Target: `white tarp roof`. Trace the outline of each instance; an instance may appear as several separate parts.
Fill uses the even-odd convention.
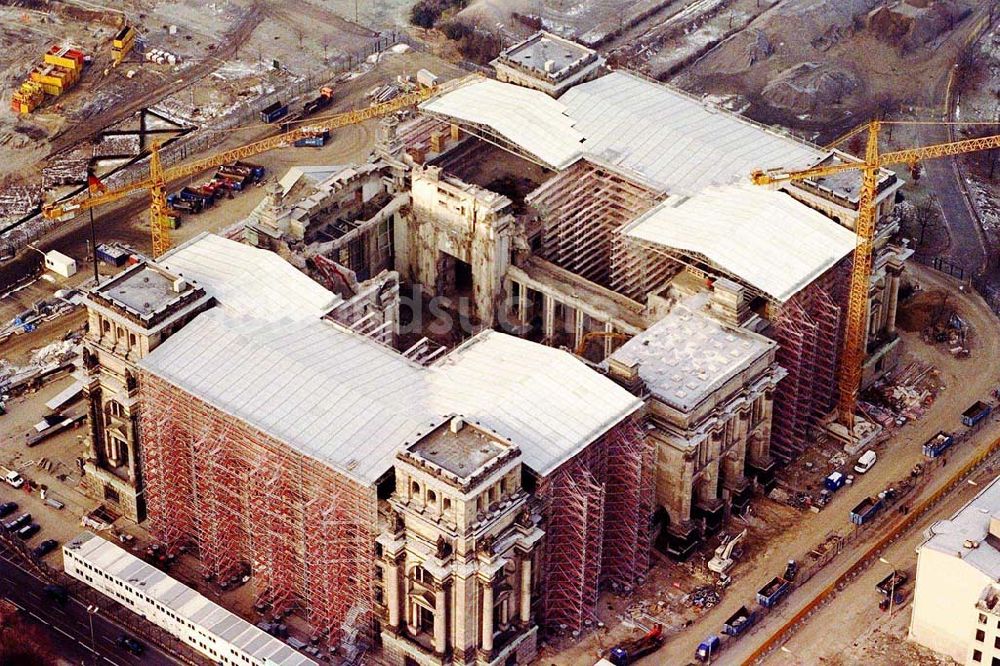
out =
[[[829,154],[818,148],[704,103],[676,89],[623,72],[615,72],[575,86],[555,100],[542,92],[489,79],[476,80],[421,104],[423,111],[489,127],[497,134],[556,169],[563,169],[580,157],[591,157],[594,161],[615,166],[668,193],[690,195],[708,186],[748,181],[752,170],[772,167],[799,168],[815,164]]]
[[[281,317],[296,319],[320,317],[343,300],[299,271],[275,253],[235,242],[214,234],[203,233],[157,259],[156,263],[178,276],[197,283],[229,310],[242,313],[254,313],[258,316]]]
[[[669,198],[627,225],[623,230],[631,238],[688,254],[697,254],[780,302],[784,302],[851,252],[855,246],[855,236],[852,232],[782,192],[748,185],[709,188],[690,198]]]
[[[705,103],[671,87],[622,72],[613,72],[595,80],[575,86],[558,98],[585,138],[584,151],[598,160],[639,173],[669,194],[691,195],[709,186],[745,182],[753,170],[772,167],[801,168],[818,162],[827,154],[815,147]]]
[[[492,429],[521,447],[524,462],[537,472],[546,474],[641,406],[639,400],[568,353],[487,330],[428,368],[412,363],[394,351],[321,318],[331,294],[272,253],[213,236],[203,236],[165,256],[164,265],[181,267],[222,305],[201,314],[140,361],[142,368],[270,435],[364,483],[372,483],[388,470],[398,449],[454,413]],[[263,290],[261,303],[254,299]]]
[[[428,100],[419,106],[423,111],[489,127],[495,132],[553,168],[565,168],[579,155],[583,136],[573,128],[573,121],[564,114],[564,105],[543,92],[485,78],[474,80],[451,91]]]

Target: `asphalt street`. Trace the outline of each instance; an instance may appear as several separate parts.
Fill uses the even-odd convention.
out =
[[[28,620],[39,625],[49,635],[54,652],[69,663],[90,666],[113,664],[118,666],[133,665],[164,665],[174,666],[180,663],[149,643],[141,640],[144,650],[142,656],[136,656],[116,646],[115,641],[124,631],[98,611],[92,614],[87,611],[87,605],[71,597],[63,607],[47,598],[42,591],[45,583],[22,569],[4,555],[0,555],[0,594],[21,608]],[[108,605],[115,603],[108,599]]]

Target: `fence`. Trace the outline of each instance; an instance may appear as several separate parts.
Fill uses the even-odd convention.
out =
[[[922,517],[940,502],[942,498],[964,480],[989,458],[1000,451],[1000,437],[987,448],[980,452],[959,469],[945,484],[902,516],[844,572],[822,590],[779,629],[760,645],[743,663],[748,664],[758,663],[780,644],[788,640],[805,620],[823,605],[830,600],[852,580],[871,565],[887,547],[902,535]],[[944,466],[946,458],[932,460],[939,466]],[[857,538],[857,533],[849,536],[848,542]]]

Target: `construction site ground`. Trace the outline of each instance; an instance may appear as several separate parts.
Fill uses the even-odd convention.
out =
[[[291,166],[333,165],[364,161],[373,147],[377,120],[335,130],[324,148],[281,148],[246,160],[267,168],[266,182],[281,178]],[[443,81],[464,74],[463,70],[432,55],[413,50],[402,53],[385,53],[374,66],[368,67],[363,73],[339,86],[335,103],[321,115],[368,106],[367,93],[379,86],[395,81],[398,76],[414,76],[422,67],[434,71]],[[151,247],[148,219],[148,194],[139,193],[118,203],[109,205],[95,212],[98,242],[119,242],[147,254]],[[254,187],[229,199],[222,199],[213,207],[199,214],[182,216],[180,228],[171,233],[174,244],[180,243],[204,231],[217,231],[245,218],[264,196],[264,187]],[[56,249],[76,259],[81,266],[86,266],[90,234],[88,216],[83,214],[63,224],[37,245],[42,250]],[[220,133],[219,140],[209,150],[186,156],[189,161],[260,139],[276,132],[276,126],[254,123],[245,128]],[[211,171],[200,176],[169,184],[168,191],[174,191],[191,182],[203,182],[211,176]],[[31,249],[21,251],[20,261],[38,262]],[[9,262],[7,270],[24,271],[23,263]],[[136,166],[136,178],[145,177],[141,166]]]
[[[740,606],[752,602],[756,591],[772,578],[782,573],[788,558],[808,565],[807,551],[825,540],[833,530],[849,531],[848,513],[858,502],[906,479],[915,464],[924,461],[921,444],[940,429],[963,430],[959,416],[974,400],[991,400],[991,393],[1000,382],[1000,327],[996,318],[977,295],[959,291],[957,282],[920,266],[910,266],[907,273],[926,290],[946,290],[954,294],[955,305],[975,333],[970,359],[955,358],[939,346],[926,345],[917,333],[902,333],[908,353],[938,368],[943,388],[923,418],[904,425],[879,451],[879,461],[866,475],[857,475],[854,484],[841,489],[822,513],[805,512],[758,497],[752,504],[745,553],[731,572],[733,581],[714,608],[694,610],[684,603],[684,596],[714,579],[704,564],[708,547],[682,566],[660,560],[650,574],[650,581],[629,599],[605,593],[598,607],[598,618],[605,626],[587,634],[573,646],[568,637],[543,650],[541,664],[589,664],[616,644],[645,631],[653,622],[663,622],[668,638],[664,648],[639,662],[643,664],[691,662],[697,644],[710,634],[719,634],[723,622]],[[844,570],[878,532],[877,524],[864,538],[853,542],[752,630],[720,654],[716,664],[737,664],[809,599]],[[923,492],[924,496],[946,480],[949,468],[954,469],[1000,435],[1000,421],[994,416],[988,424],[948,454],[949,464],[936,471]],[[857,603],[872,604],[871,597],[865,593]],[[743,529],[736,521],[728,530]],[[914,531],[921,531],[926,523],[920,522]]]

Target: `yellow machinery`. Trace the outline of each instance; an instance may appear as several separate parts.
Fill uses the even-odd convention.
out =
[[[403,94],[387,102],[317,120],[317,125],[299,128],[192,162],[167,168],[162,167],[158,144],[151,148],[149,177],[99,194],[82,193],[71,199],[45,207],[42,214],[49,219],[59,219],[107,203],[117,201],[139,190],[149,190],[151,195],[150,222],[152,241],[152,257],[157,257],[169,249],[171,244],[169,233],[171,222],[166,200],[166,186],[169,182],[196,174],[235,161],[247,158],[291,143],[302,138],[319,135],[324,132],[378,118],[417,104],[433,95],[438,88],[423,88],[414,92]]]
[[[872,121],[867,125],[868,133],[865,155],[862,161],[833,164],[794,171],[779,169],[752,172],[751,177],[754,184],[763,185],[811,179],[849,171],[862,171],[862,179],[856,228],[857,237],[851,277],[847,320],[838,383],[839,394],[838,415],[842,424],[853,432],[856,406],[865,355],[865,343],[868,312],[868,299],[872,265],[873,244],[875,240],[877,187],[880,169],[889,165],[906,164],[912,167],[918,162],[927,159],[951,156],[1000,147],[1000,135],[990,136],[879,154],[878,139],[882,121]]]
[[[118,31],[113,39],[112,46],[112,51],[113,65],[116,66],[121,63],[126,56],[130,53],[133,48],[136,35],[134,28],[127,24]]]
[[[574,352],[578,356],[583,356],[587,349],[588,344],[592,341],[600,339],[610,339],[616,341],[625,342],[629,340],[632,336],[622,333],[611,331],[596,331],[586,333],[582,336]]]

